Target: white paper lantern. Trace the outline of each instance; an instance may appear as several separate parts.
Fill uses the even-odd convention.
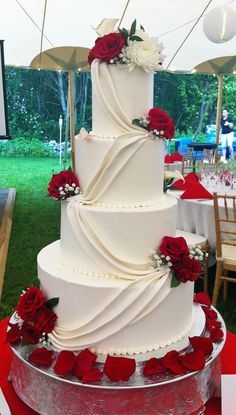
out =
[[[221,6],[223,7],[218,7],[210,11],[206,16],[203,25],[203,29],[206,36],[209,40],[215,43],[223,43],[228,41],[234,37],[236,33],[236,14],[234,10],[227,6]]]

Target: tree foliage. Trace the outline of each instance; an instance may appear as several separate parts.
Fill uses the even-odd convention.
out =
[[[9,121],[10,133],[13,137],[22,136],[48,141],[52,139],[58,141],[59,137],[58,119],[61,114],[66,119],[68,95],[68,73],[7,67],[6,71]],[[193,74],[175,74],[162,71],[155,74],[154,93],[154,106],[159,107],[169,112],[170,116],[174,118],[176,128],[179,135],[197,135],[206,132],[206,124],[215,124],[218,89],[218,80],[216,76]],[[92,111],[91,92],[91,78],[89,73],[75,73],[74,78],[75,118],[76,133],[83,125],[86,129],[91,130]],[[235,117],[236,84],[233,76],[225,77],[223,92],[223,107],[228,109],[232,117]]]

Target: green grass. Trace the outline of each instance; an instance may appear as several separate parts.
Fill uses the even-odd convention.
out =
[[[16,188],[16,197],[11,235],[2,297],[0,305],[0,318],[10,314],[22,290],[26,288],[31,284],[37,282],[37,254],[44,246],[59,238],[60,228],[60,203],[51,199],[47,195],[47,187],[53,171],[57,172],[61,170],[58,159],[52,158],[33,159],[31,158],[6,158],[0,157],[0,188],[5,188],[12,187]]]
[[[59,238],[60,230],[60,203],[53,200],[47,196],[47,187],[53,171],[57,172],[61,170],[57,159],[8,158],[0,157],[0,188],[9,187],[15,187],[17,192],[13,219],[13,223],[9,248],[3,293],[0,305],[0,319],[11,314],[20,294],[22,289],[26,289],[31,284],[37,284],[37,254],[43,247]],[[236,284],[229,284],[228,302],[222,303],[222,294],[221,292],[218,308],[226,322],[228,328],[232,331],[236,332]],[[214,266],[210,270],[210,295],[212,295],[215,271]],[[203,281],[198,281],[196,285],[196,291],[203,291]]]

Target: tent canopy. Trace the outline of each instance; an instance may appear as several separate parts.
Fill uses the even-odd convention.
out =
[[[128,0],[118,0],[114,1],[108,0],[48,0],[47,5],[44,32],[43,46],[42,51],[53,47],[68,46],[92,47],[97,36],[92,27],[96,27],[104,17],[121,17]],[[181,0],[177,1],[171,0],[160,1],[154,0],[130,0],[129,4],[122,23],[123,27],[129,27],[136,17],[138,23],[143,25],[146,30],[150,35],[159,37],[165,48],[165,67],[167,67],[174,54],[208,3],[208,0]],[[0,19],[0,39],[5,40],[4,46],[5,52],[5,64],[12,65],[29,66],[31,61],[40,51],[41,33],[45,0],[1,0]],[[203,32],[203,16],[172,63],[170,67],[184,71],[189,71],[201,62],[219,56],[234,55],[236,50],[236,35],[232,40],[222,44],[214,44],[207,39]],[[207,12],[218,6],[227,5],[236,11],[236,0],[212,0]]]

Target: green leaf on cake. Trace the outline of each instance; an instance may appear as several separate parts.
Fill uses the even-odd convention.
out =
[[[136,19],[135,19],[131,26],[130,35],[131,38],[135,33],[136,31]]]
[[[142,127],[142,126],[139,119],[133,119],[132,122],[133,125],[138,125],[136,126]]]
[[[133,41],[135,40],[138,41],[142,41],[144,40],[140,37],[136,35],[134,35],[129,38]]]
[[[20,343],[20,347],[30,346],[29,345],[24,339],[23,339],[21,339]]]
[[[119,31],[122,37],[125,37],[123,38],[127,39],[129,35],[127,29],[123,28],[122,29],[118,28]]]
[[[179,286],[181,283],[181,281],[174,276],[176,275],[173,275],[171,282],[171,288],[175,288]]]
[[[140,24],[140,28],[144,33],[145,31],[144,27]]]
[[[45,304],[47,307],[51,309],[56,306],[59,302],[59,297],[54,297],[56,298],[52,298],[46,301]]]

